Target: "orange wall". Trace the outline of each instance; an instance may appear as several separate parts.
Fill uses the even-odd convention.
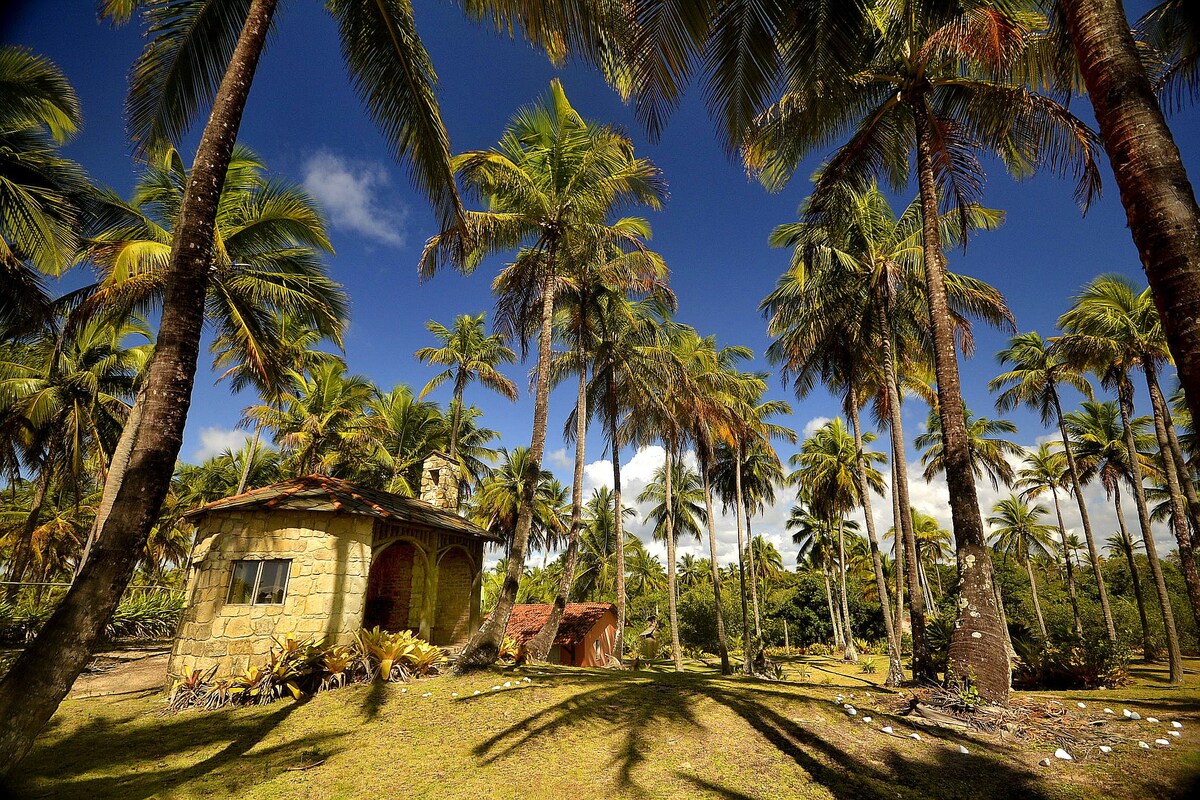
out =
[[[613,654],[616,626],[616,616],[612,611],[608,611],[590,630],[582,643],[576,646],[577,660],[575,665],[585,667],[603,667],[608,664],[609,656]],[[596,642],[599,643],[600,657],[596,658]]]

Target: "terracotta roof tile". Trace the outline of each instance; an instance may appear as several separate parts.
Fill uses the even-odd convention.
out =
[[[496,541],[497,537],[462,517],[418,499],[373,489],[324,475],[310,475],[281,482],[213,502],[189,512],[184,516],[193,519],[213,513],[236,510],[258,508],[346,513],[367,516],[392,522],[409,522]]]
[[[610,611],[615,614],[616,606],[608,603],[567,603],[554,644],[570,646],[583,641],[590,630]],[[513,607],[506,630],[506,635],[513,637],[520,645],[527,642],[538,632],[550,616],[552,604],[518,604]]]

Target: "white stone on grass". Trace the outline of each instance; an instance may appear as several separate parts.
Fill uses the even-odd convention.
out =
[[[453,692],[451,696],[453,697],[457,697],[459,696],[457,692]]]
[[[892,734],[893,730],[891,726],[883,726],[881,730],[885,733],[888,734]]]
[[[919,734],[914,732],[910,734],[910,738],[912,738],[919,741],[921,738]]]
[[[1127,709],[1123,709],[1122,714],[1127,718],[1131,718],[1132,716],[1132,712],[1131,712]]]
[[[1077,702],[1077,706],[1081,709],[1086,709],[1086,704],[1082,702]]]
[[[1157,718],[1153,717],[1147,717],[1146,720],[1149,723],[1158,723],[1159,721]]]
[[[504,688],[511,688],[512,684],[510,681],[507,681],[503,684]]]
[[[1162,746],[1169,746],[1170,742],[1169,740],[1160,738],[1155,740],[1155,744]]]
[[[1149,745],[1145,742],[1143,741],[1139,741],[1138,744],[1139,747],[1145,749],[1149,749]]]
[[[1064,749],[1060,748],[1055,751],[1054,756],[1059,759],[1064,760],[1074,760],[1070,753],[1069,753]]]
[[[493,686],[491,690],[493,691],[497,691],[501,689],[502,687],[498,685],[494,686]]]
[[[1114,713],[1111,708],[1105,708],[1103,709],[1103,713],[1111,715]]]
[[[851,708],[847,708],[847,712],[850,716],[854,716],[858,713],[857,712],[854,708],[850,707]]]
[[[402,688],[402,693],[407,693],[408,689],[406,688]]]
[[[475,690],[473,694],[473,695],[477,695],[481,694],[481,691],[479,690]]]
[[[1178,729],[1182,728],[1182,724],[1176,721],[1172,721],[1171,723],[1172,727]]]
[[[1112,752],[1112,747],[1106,745],[1102,745],[1098,748],[1101,752],[1107,754]]]
[[[432,694],[432,692],[427,692],[420,695],[423,697],[430,697]]]
[[[1171,730],[1167,732],[1169,735],[1177,738],[1181,737],[1181,735],[1179,731],[1173,730]]]
[[[1052,765],[1052,762],[1050,758],[1046,758],[1039,762],[1040,766],[1048,767]]]
[[[872,722],[872,717],[866,716],[862,718],[863,723],[868,723]]]
[[[959,745],[958,748],[958,752],[961,754],[968,754],[969,752],[967,748],[965,746]]]

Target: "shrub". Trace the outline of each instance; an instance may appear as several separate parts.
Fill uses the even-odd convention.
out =
[[[1014,688],[1064,690],[1075,689],[1114,688],[1127,684],[1130,678],[1128,668],[1131,655],[1128,648],[1120,644],[1114,645],[1102,638],[1079,643],[1071,642],[1059,643],[1014,639],[1014,647],[1021,658],[1013,673]]]
[[[865,674],[874,674],[877,670],[877,666],[875,658],[870,656],[861,660],[859,664],[859,672]]]
[[[833,648],[830,646],[821,642],[816,642],[807,646],[804,650],[805,654],[812,656],[830,656],[833,652]]]
[[[182,594],[175,592],[133,590],[123,598],[105,629],[105,638],[110,639],[165,639],[173,636],[182,610]],[[31,641],[55,609],[56,601],[36,605],[31,602],[24,602],[18,605],[0,601],[0,644],[21,646]]]

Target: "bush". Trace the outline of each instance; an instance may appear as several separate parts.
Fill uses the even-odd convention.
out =
[[[867,674],[873,674],[877,672],[877,665],[874,657],[868,657],[860,661],[859,668],[860,673]]]
[[[811,656],[829,656],[833,654],[833,649],[831,646],[821,642],[815,642],[804,648],[804,654]]]
[[[1021,659],[1013,671],[1013,687],[1026,690],[1039,689],[1059,690],[1107,688],[1114,688],[1127,684],[1130,678],[1128,666],[1132,654],[1125,645],[1113,645],[1104,638],[1090,640],[1080,643],[1057,643],[1018,638],[1013,643]]]
[[[133,590],[123,598],[105,629],[105,637],[110,640],[119,639],[166,639],[174,635],[183,606],[182,594],[174,592]],[[35,605],[29,601],[16,606],[0,600],[0,645],[21,646],[30,642],[55,610],[56,602]]]

